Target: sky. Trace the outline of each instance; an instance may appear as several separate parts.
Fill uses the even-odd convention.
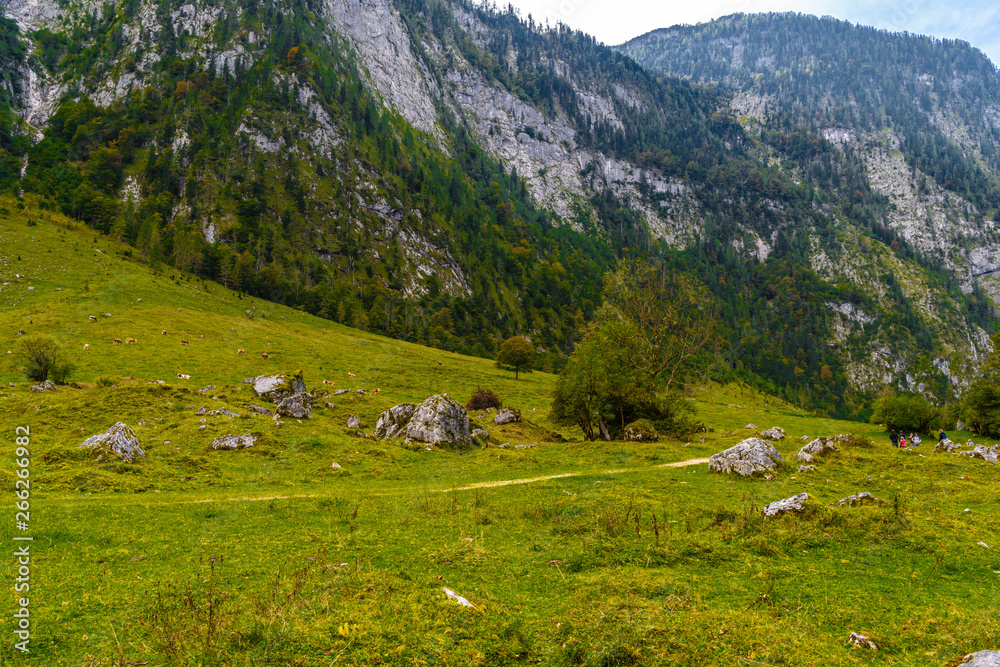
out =
[[[616,45],[654,29],[681,24],[695,24],[737,12],[748,13],[793,11],[820,16],[827,15],[854,23],[897,32],[908,32],[966,41],[985,52],[995,64],[1000,63],[1000,4],[994,0],[508,0],[525,17],[530,13],[535,21],[552,25],[559,21],[592,35],[607,45]],[[497,6],[507,7],[507,0],[492,0]]]

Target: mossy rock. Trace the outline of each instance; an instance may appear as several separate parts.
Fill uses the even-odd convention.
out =
[[[633,442],[654,442],[658,440],[659,436],[654,426],[649,420],[643,419],[639,419],[627,425],[624,430],[623,440]]]

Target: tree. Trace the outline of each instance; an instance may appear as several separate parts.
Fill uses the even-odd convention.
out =
[[[515,336],[506,340],[502,343],[497,356],[496,366],[506,370],[513,370],[517,380],[520,371],[530,372],[536,353],[534,346],[524,336]]]
[[[58,345],[50,336],[33,335],[22,339],[18,346],[18,361],[28,379],[43,382],[50,378],[61,383],[67,379],[74,367],[71,363],[61,360],[61,351]]]

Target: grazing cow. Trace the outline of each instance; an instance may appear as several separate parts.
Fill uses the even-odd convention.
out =
[[[325,380],[323,380],[323,384],[332,385],[336,384],[335,383],[331,381]]]
[[[264,359],[268,359],[270,358],[268,354],[266,353],[261,353],[261,358]]]
[[[166,330],[162,330],[161,333],[163,335],[167,335],[167,331]]]
[[[181,339],[180,344],[185,345],[189,345],[189,343],[187,340],[183,339]]]
[[[444,364],[440,361],[436,361],[436,364],[438,365],[442,365]]]
[[[178,378],[183,379],[190,379],[191,376],[187,374],[178,373],[177,376]]]
[[[351,372],[348,372],[348,376],[351,377],[355,377],[355,374]]]
[[[126,338],[125,340],[127,344],[132,344],[137,342],[137,339],[131,338]]]
[[[232,333],[233,332],[236,332],[236,329],[235,328],[231,328]]]
[[[376,387],[372,391],[373,394],[377,394],[380,393],[380,389]]]
[[[122,339],[118,338],[114,338],[113,340],[113,344],[123,344],[123,343]]]
[[[84,349],[87,350],[89,350],[89,344],[84,343]]]
[[[204,337],[204,335],[200,335],[200,338],[203,339]]]
[[[238,349],[237,352],[238,355],[245,355],[245,350],[243,349]]]
[[[97,322],[97,316],[91,315],[90,314],[89,319],[92,322]]]

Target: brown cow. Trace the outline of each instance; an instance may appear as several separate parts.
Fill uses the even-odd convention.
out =
[[[245,355],[245,350],[243,349],[238,349],[237,352],[238,355]]]
[[[189,343],[187,340],[183,339],[181,339],[180,343],[183,345],[189,345]]]
[[[122,339],[118,338],[114,338],[113,340],[113,344],[123,344],[123,343]]]
[[[84,349],[87,350],[89,350],[90,345],[85,343],[84,345]]]
[[[355,377],[355,374],[351,372],[348,372],[348,376],[351,377]]]
[[[270,358],[268,354],[266,353],[261,353],[261,358],[264,359],[268,359]]]
[[[93,315],[90,315],[88,319],[92,322],[97,322],[97,317]]]
[[[322,384],[333,385],[336,383],[324,379]]]
[[[126,343],[131,344],[132,344],[137,342],[137,339],[131,338],[126,338],[125,341]]]

